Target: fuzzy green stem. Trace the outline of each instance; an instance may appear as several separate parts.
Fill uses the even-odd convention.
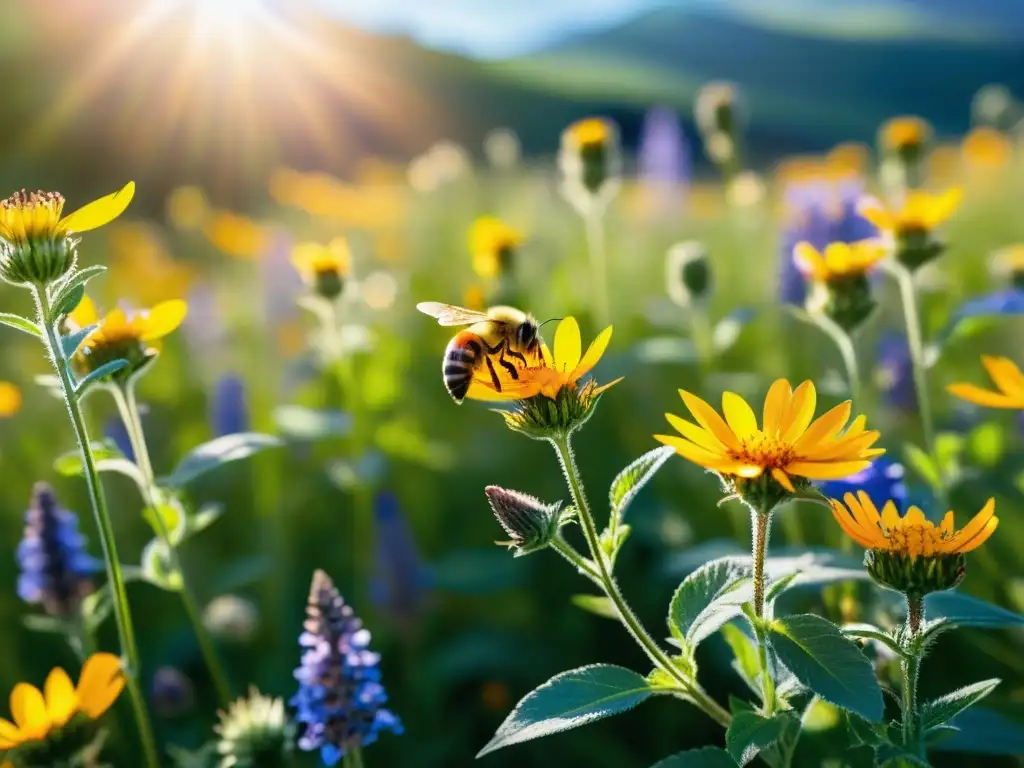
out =
[[[885,261],[885,267],[896,282],[899,289],[904,315],[914,385],[917,398],[925,447],[928,454],[935,463],[939,484],[939,496],[945,495],[945,483],[942,468],[936,460],[935,437],[925,363],[922,334],[912,273],[894,258]]]
[[[83,460],[85,480],[99,535],[112,596],[113,609],[120,647],[126,667],[124,676],[139,733],[145,764],[151,768],[159,768],[159,758],[151,724],[138,678],[141,669],[139,653],[122,569],[117,551],[116,540],[80,403],[56,327],[56,322],[45,288],[32,288],[39,315],[39,324],[45,334],[44,343],[59,380],[68,413]]]
[[[600,576],[596,570],[593,563],[581,555],[562,537],[560,533],[556,533],[551,542],[551,547],[572,565],[581,573],[597,583],[598,585],[603,586]]]
[[[673,678],[687,693],[692,702],[718,723],[727,728],[731,722],[731,715],[707,694],[697,681],[690,679],[681,672],[645,629],[623,596],[610,570],[608,560],[602,549],[594,520],[588,504],[570,443],[570,439],[568,435],[551,441],[568,484],[591,556],[596,568],[598,581],[615,607],[623,624],[654,665]]]
[[[915,754],[920,752],[918,725],[917,683],[921,660],[920,653],[905,654],[902,663],[903,680],[902,697],[902,730],[904,746]],[[923,595],[907,594],[907,614],[906,631],[908,640],[914,638],[919,631],[924,615]]]
[[[825,314],[820,312],[815,312],[810,314],[814,322],[834,343],[841,355],[846,373],[851,400],[859,407],[861,397],[859,368],[854,344],[850,335],[837,323]]]
[[[611,321],[608,285],[606,242],[603,217],[603,207],[592,206],[584,215],[584,219],[588,252],[592,276],[592,288],[594,317],[600,327],[606,327]]]
[[[156,483],[133,382],[115,384],[110,389],[127,432],[144,484],[140,489],[145,503],[152,510],[158,533],[167,550],[170,567],[181,580],[180,596],[195,635],[202,656],[211,676],[221,709],[229,708],[231,701],[230,685],[225,671],[219,659],[212,639],[204,623],[194,594],[182,567],[177,545],[172,539],[166,523],[159,509],[159,489]]]
[[[763,510],[752,511],[753,540],[752,553],[753,567],[754,611],[757,621],[754,628],[757,641],[762,697],[766,715],[771,716],[775,708],[775,687],[769,669],[767,653],[767,640],[760,622],[764,617],[766,575],[765,574],[765,564],[770,528],[771,516],[770,512]]]

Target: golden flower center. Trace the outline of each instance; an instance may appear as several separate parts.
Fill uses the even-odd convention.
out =
[[[923,524],[905,524],[889,528],[883,527],[882,532],[886,539],[890,550],[905,553],[912,557],[921,556],[932,556],[940,542],[948,541],[952,537],[937,528],[930,521]]]
[[[741,440],[741,450],[737,451],[731,450],[727,454],[735,461],[762,467],[766,469],[775,468],[783,468],[792,461],[794,452],[791,444],[782,441],[776,437],[769,436],[759,431],[753,435]]]
[[[35,236],[54,234],[59,222],[65,199],[58,192],[31,191],[21,190],[0,202],[0,235],[14,242],[20,242]]]

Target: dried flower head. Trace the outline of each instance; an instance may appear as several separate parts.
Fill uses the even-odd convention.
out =
[[[219,768],[261,768],[285,764],[292,749],[294,738],[294,726],[287,717],[283,699],[260,694],[256,687],[251,687],[248,697],[238,699],[230,705],[228,711],[219,713],[219,723],[213,728],[219,737],[216,750],[220,756]]]

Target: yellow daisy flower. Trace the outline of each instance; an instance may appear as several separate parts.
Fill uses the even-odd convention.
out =
[[[995,408],[1024,409],[1024,375],[1014,362],[1007,358],[983,355],[981,361],[998,391],[987,390],[971,383],[961,382],[948,385],[946,390],[955,396],[975,404]]]
[[[351,254],[347,241],[342,237],[336,237],[327,245],[310,242],[297,244],[292,250],[291,262],[305,283],[326,299],[334,299],[342,293],[344,286],[343,278],[349,274],[351,267]]]
[[[473,268],[477,275],[483,278],[497,278],[507,266],[513,251],[522,244],[524,238],[521,232],[509,226],[498,218],[491,216],[481,216],[473,223],[469,233],[469,245]]]
[[[880,514],[867,493],[861,489],[856,495],[847,492],[844,496],[845,504],[835,499],[829,499],[834,517],[844,532],[853,540],[867,549],[888,552],[913,558],[967,553],[982,545],[998,527],[998,518],[994,516],[995,502],[990,498],[981,511],[962,529],[955,529],[953,512],[948,510],[939,526],[934,525],[918,507],[912,505],[902,517],[893,501],[888,501]]]
[[[269,238],[268,232],[258,223],[238,214],[225,211],[215,211],[209,214],[203,227],[203,231],[209,242],[225,253],[236,258],[251,259],[260,256],[266,249]]]
[[[615,129],[608,119],[597,117],[590,117],[572,123],[563,133],[563,145],[576,149],[607,144],[615,134]]]
[[[812,422],[816,404],[816,392],[813,382],[805,381],[794,391],[787,380],[779,379],[772,384],[765,399],[762,424],[759,429],[755,412],[738,394],[723,392],[722,405],[725,420],[704,400],[684,390],[679,393],[698,424],[671,414],[666,414],[667,421],[683,436],[655,435],[655,439],[676,449],[679,455],[724,477],[750,480],[768,474],[789,493],[796,491],[793,479],[821,480],[841,478],[861,471],[869,466],[871,459],[885,451],[871,447],[879,437],[879,432],[865,430],[866,417],[860,415],[847,427],[851,412],[851,401],[845,401]]]
[[[0,237],[13,245],[21,245],[32,239],[53,239],[98,228],[115,219],[122,214],[134,197],[135,183],[130,181],[121,190],[93,201],[67,216],[61,217],[64,204],[63,196],[55,192],[28,192],[24,190],[15,193],[0,203]]]
[[[993,170],[1005,167],[1013,157],[1013,143],[1005,134],[993,128],[984,126],[975,128],[968,133],[964,138],[961,145],[961,150],[964,161],[970,168],[980,170]]]
[[[202,189],[196,186],[182,186],[173,190],[168,197],[166,207],[167,217],[175,228],[182,230],[195,230],[201,227],[209,211],[209,204],[206,196]]]
[[[823,253],[807,242],[801,242],[796,245],[794,250],[795,262],[802,273],[814,282],[824,282],[856,276],[864,275],[885,258],[887,251],[885,244],[875,238],[851,243],[838,242],[827,245]]]
[[[68,317],[69,327],[76,329],[97,325],[81,344],[72,361],[79,374],[85,374],[113,360],[126,359],[129,363],[128,372],[132,371],[153,354],[152,343],[168,335],[179,327],[187,314],[187,302],[178,299],[161,302],[150,309],[126,312],[123,308],[117,308],[101,318],[93,301],[86,295]]]
[[[13,722],[0,718],[0,749],[7,750],[27,743],[45,740],[51,733],[64,727],[78,712],[92,720],[98,719],[114,703],[124,686],[125,682],[118,657],[108,653],[95,653],[84,663],[77,687],[73,685],[66,672],[60,668],[53,669],[46,680],[43,693],[30,683],[20,683],[11,691],[10,704]]]
[[[920,147],[931,139],[931,126],[924,119],[914,116],[900,116],[889,120],[882,127],[880,134],[880,144],[885,151],[894,152],[900,152]]]
[[[921,190],[910,190],[901,206],[886,209],[881,202],[873,198],[864,198],[858,206],[859,213],[880,230],[901,237],[921,233],[929,233],[952,216],[962,200],[962,190],[958,188],[951,188],[941,194],[934,194]]]
[[[21,407],[22,397],[20,389],[12,383],[4,381],[0,381],[0,418],[8,418],[17,414]]]

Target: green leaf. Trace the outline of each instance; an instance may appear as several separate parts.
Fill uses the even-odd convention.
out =
[[[187,521],[188,537],[201,532],[218,520],[224,514],[224,508],[221,504],[211,503],[205,505],[194,514],[188,517]]]
[[[646,453],[631,463],[619,473],[612,483],[609,492],[609,507],[611,511],[611,518],[617,522],[621,520],[632,501],[639,492],[651,479],[654,475],[675,452],[673,448],[666,446],[661,446]]]
[[[1002,681],[998,679],[989,679],[963,687],[925,704],[921,716],[922,727],[926,730],[946,724],[956,716],[990,694]]]
[[[659,690],[650,686],[645,678],[626,668],[611,665],[597,664],[562,673],[552,678],[523,698],[502,724],[490,742],[477,754],[478,758],[502,748],[574,728],[631,709]]]
[[[0,313],[0,323],[7,326],[41,339],[43,337],[43,333],[41,329],[38,325],[31,321],[18,315],[9,313]]]
[[[274,410],[273,419],[284,436],[294,440],[312,441],[347,436],[352,430],[352,420],[349,414],[336,410],[314,409],[299,405],[281,405]]]
[[[948,751],[992,755],[1024,755],[1024,726],[986,707],[974,707],[960,713],[948,724],[960,730],[931,748],[937,751]]]
[[[736,763],[725,750],[715,747],[705,747],[679,753],[658,762],[651,768],[736,768]]]
[[[84,395],[89,387],[111,375],[128,367],[130,363],[124,359],[118,359],[106,363],[100,366],[91,372],[75,384],[75,393],[80,396]]]
[[[1007,438],[1005,429],[999,422],[991,421],[981,424],[971,431],[968,437],[969,450],[974,461],[987,468],[992,468],[996,466],[1005,453]]]
[[[891,744],[880,744],[875,749],[875,765],[881,768],[930,768],[930,763],[914,754],[905,751],[902,747]]]
[[[841,626],[842,632],[848,637],[859,639],[874,640],[883,644],[898,656],[905,655],[899,643],[895,638],[882,630],[872,625],[863,623],[854,623]]]
[[[263,450],[283,445],[281,440],[275,436],[251,432],[226,435],[216,438],[195,448],[181,461],[165,483],[172,487],[182,487],[192,482],[204,474],[225,464],[247,458]]]
[[[821,549],[794,555],[767,557],[765,567],[766,573],[771,584],[771,591],[776,598],[783,592],[802,587],[816,587],[839,582],[865,580],[870,578],[863,566],[863,559],[836,550]]]
[[[850,712],[845,712],[846,722],[853,746],[865,746],[873,748],[881,744],[890,743],[884,725],[869,722],[860,716]]]
[[[74,633],[74,627],[67,622],[57,617],[41,614],[29,614],[22,617],[22,623],[28,630],[36,632],[58,634],[66,636],[70,633]]]
[[[734,655],[733,668],[755,694],[761,695],[759,679],[759,661],[756,647],[752,639],[734,624],[726,624],[721,630],[723,637],[732,650]]]
[[[766,718],[752,712],[739,712],[726,732],[726,744],[728,752],[739,765],[743,766],[755,759],[760,752],[774,744],[783,734],[788,724],[786,715],[777,715],[771,718]]]
[[[83,459],[80,451],[76,449],[59,456],[54,462],[54,470],[63,476],[71,477],[83,474]],[[91,442],[90,447],[95,461],[100,462],[124,458],[119,448],[112,442]]]
[[[994,629],[1024,627],[1024,616],[967,595],[952,591],[931,593],[925,599],[925,614],[929,621],[943,619],[957,626],[987,628]]]
[[[581,594],[571,596],[571,602],[578,607],[588,612],[601,617],[616,620],[620,618],[617,610],[612,602],[608,597],[604,596]]]
[[[183,584],[180,572],[173,568],[170,561],[170,554],[164,542],[155,537],[143,550],[141,558],[141,566],[144,579],[164,590],[175,592],[182,590]]]
[[[66,336],[61,337],[62,352],[65,359],[69,359],[73,356],[87,336],[93,332],[99,325],[94,324],[78,330]]]
[[[871,722],[880,720],[883,713],[882,693],[875,676],[873,666],[855,643],[844,636],[839,628],[827,620],[813,614],[798,614],[773,621],[769,626],[771,646],[781,661],[801,683],[826,701],[860,715]]]
[[[179,545],[185,538],[187,531],[187,516],[180,504],[174,501],[160,503],[155,507],[146,507],[141,514],[157,536],[163,538],[165,532],[173,547]]]
[[[926,482],[934,489],[941,487],[942,482],[938,468],[930,456],[923,450],[914,444],[908,442],[903,445],[903,452],[906,463]]]
[[[674,636],[684,639],[691,647],[695,647],[705,639],[740,614],[740,606],[751,597],[744,588],[750,581],[750,571],[744,560],[736,557],[726,557],[707,563],[686,577],[676,590],[671,602],[669,612],[669,626]]]
[[[767,603],[771,604],[785,591],[794,583],[797,578],[802,574],[798,571],[785,575],[781,579],[772,582],[766,594],[765,598]]]
[[[91,279],[106,271],[106,267],[101,265],[94,265],[74,272],[61,284],[50,298],[51,305],[54,309],[56,319],[71,312],[77,307],[85,293],[85,284]]]

